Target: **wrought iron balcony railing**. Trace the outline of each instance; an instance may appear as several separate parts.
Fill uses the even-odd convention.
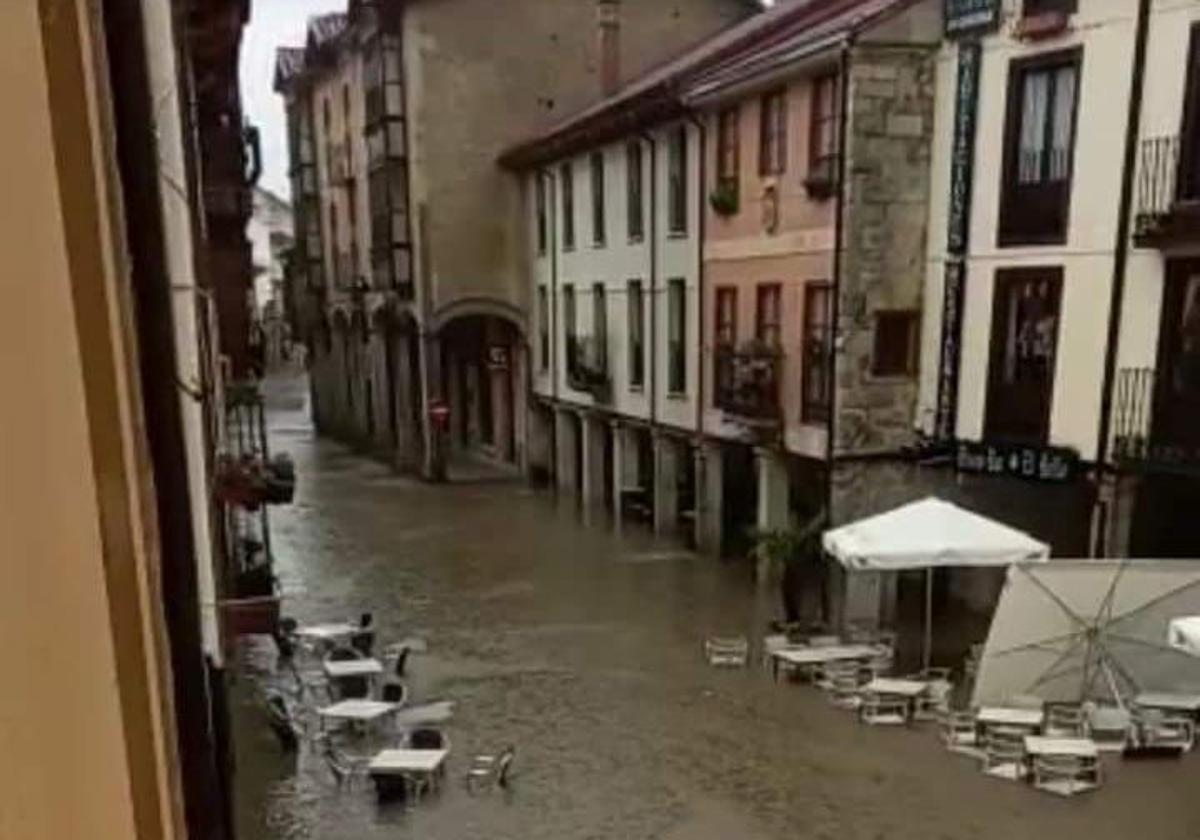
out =
[[[1144,139],[1141,143],[1136,184],[1137,209],[1134,221],[1134,236],[1139,245],[1154,246],[1200,241],[1200,184],[1193,184],[1184,175],[1181,156],[1181,142],[1179,136],[1161,136]]]
[[[1113,429],[1113,456],[1118,466],[1140,471],[1167,472],[1200,472],[1200,425],[1194,417],[1188,416],[1187,404],[1194,404],[1194,399],[1174,393],[1167,393],[1162,375],[1151,368],[1129,368],[1119,371],[1115,391]]]
[[[739,349],[729,346],[718,347],[715,356],[714,402],[716,407],[734,417],[760,422],[778,422],[782,417],[780,391],[782,356],[777,348],[747,344]]]

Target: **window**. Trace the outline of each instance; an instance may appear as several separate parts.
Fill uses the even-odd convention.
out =
[[[569,162],[560,167],[562,228],[563,246],[565,250],[572,250],[575,246],[574,192],[573,185],[573,171]]]
[[[573,375],[577,368],[578,355],[575,291],[573,285],[565,284],[562,290],[563,326],[566,348],[566,363],[568,376]]]
[[[550,359],[550,319],[547,288],[543,285],[538,287],[537,304],[537,310],[539,337],[539,362],[540,370],[544,372],[549,369]]]
[[[350,100],[350,88],[348,83],[344,83],[342,89],[342,105],[343,123],[342,130],[344,135],[349,139],[351,122],[350,113],[351,109]]]
[[[637,140],[628,144],[626,151],[627,203],[627,234],[630,241],[640,241],[644,235],[643,186],[643,177],[642,146]]]
[[[730,190],[736,199],[739,186],[740,146],[739,125],[739,109],[735,106],[719,112],[718,121],[717,148],[717,171],[718,185],[725,189]]]
[[[832,346],[832,285],[826,281],[806,283],[804,301],[804,329],[802,397],[801,418],[804,423],[819,423],[828,421],[831,413],[832,393],[830,375],[830,362]]]
[[[628,349],[629,383],[631,388],[641,388],[644,384],[644,326],[645,313],[642,281],[638,280],[630,280],[627,287],[628,307]]]
[[[829,73],[816,78],[812,85],[811,116],[810,125],[809,182],[832,184],[837,176],[837,160],[839,141],[839,116],[840,100],[839,81],[837,73]]]
[[[1004,269],[997,271],[994,296],[985,432],[986,438],[1044,445],[1047,439],[1054,378],[1062,280],[1062,267]]]
[[[1188,60],[1184,93],[1183,114],[1179,152],[1176,198],[1180,201],[1195,201],[1200,199],[1200,22],[1194,22],[1191,28]]]
[[[999,245],[1065,243],[1068,223],[1078,79],[1081,53],[1076,49],[1012,63],[1010,70],[999,236]]]
[[[606,290],[603,283],[595,283],[592,288],[593,296],[593,326],[592,335],[594,356],[590,361],[595,364],[597,370],[607,371],[607,307]]]
[[[780,312],[781,288],[779,284],[759,285],[756,291],[756,339],[761,343],[769,347],[779,347],[781,343],[781,321]]]
[[[912,310],[877,311],[875,318],[874,347],[871,374],[882,377],[912,376],[916,373],[919,344],[919,312]]]
[[[759,166],[760,174],[767,175],[782,174],[786,168],[786,89],[779,89],[763,95],[760,102],[760,145]]]
[[[590,171],[592,210],[593,243],[597,246],[603,246],[605,242],[605,203],[604,180],[604,159],[602,153],[593,153],[590,157]]]
[[[683,394],[686,390],[686,358],[685,351],[686,329],[686,288],[684,279],[676,278],[668,281],[668,394]]]
[[[672,131],[669,142],[668,179],[668,227],[671,234],[679,235],[687,233],[687,131],[685,126],[679,126]]]
[[[545,254],[547,246],[547,215],[545,181],[540,172],[535,177],[536,230],[536,241],[538,254]]]
[[[735,346],[737,341],[737,289],[733,287],[720,287],[716,289],[714,337],[717,348],[731,348]]]

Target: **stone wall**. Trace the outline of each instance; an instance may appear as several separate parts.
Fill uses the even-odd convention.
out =
[[[843,251],[838,294],[839,338],[836,385],[835,450],[839,455],[889,451],[911,442],[918,384],[916,376],[878,377],[872,374],[876,313],[882,310],[921,310],[927,235],[926,227],[934,101],[934,52],[923,46],[858,46],[852,53],[848,94],[846,185],[842,235]]]

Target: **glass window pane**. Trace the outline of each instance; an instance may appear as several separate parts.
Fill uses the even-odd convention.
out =
[[[1049,87],[1049,76],[1042,72],[1030,72],[1024,77],[1018,168],[1018,180],[1022,183],[1035,183],[1041,180],[1042,161],[1045,142],[1045,129],[1048,105]]]
[[[1075,103],[1077,69],[1073,66],[1059,68],[1055,77],[1054,106],[1051,155],[1049,163],[1049,180],[1060,181],[1067,179],[1070,165],[1070,154],[1072,146],[1073,119]]]

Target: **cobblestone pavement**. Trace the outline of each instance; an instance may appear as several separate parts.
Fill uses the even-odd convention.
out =
[[[289,594],[285,610],[305,621],[341,618],[371,609],[381,627],[381,643],[415,634],[428,640],[428,652],[410,660],[414,698],[452,698],[458,705],[447,730],[454,747],[443,791],[412,805],[378,806],[368,783],[341,790],[306,747],[295,760],[282,756],[256,702],[272,664],[269,644],[243,647],[233,701],[241,840],[414,838],[511,840],[836,838],[840,840],[917,840],[1045,838],[1192,840],[1200,836],[1199,761],[1110,765],[1105,789],[1068,802],[981,775],[972,761],[945,753],[931,728],[895,729],[863,727],[808,687],[774,682],[765,669],[713,670],[701,658],[701,638],[712,633],[759,635],[777,600],[755,585],[748,568],[703,560],[637,533],[617,537],[607,527],[582,525],[575,510],[509,480],[432,487],[403,477],[313,435],[303,411],[303,385],[295,380],[270,384],[273,444],[294,454],[300,478],[297,502],[274,515],[277,565]],[[510,790],[468,795],[460,779],[470,754],[512,742],[518,751]]]

